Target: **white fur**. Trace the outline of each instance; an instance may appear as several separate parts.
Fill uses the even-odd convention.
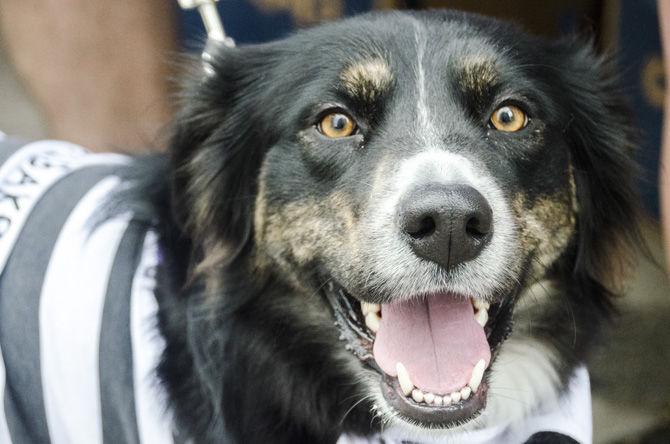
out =
[[[372,271],[367,284],[373,287],[392,294],[397,298],[409,298],[418,294],[447,291],[484,298],[489,297],[497,290],[513,281],[520,266],[514,218],[501,190],[491,175],[481,167],[477,167],[465,157],[436,147],[431,147],[403,161],[385,187],[376,191],[372,199],[373,205],[362,221],[366,226],[367,239],[361,240]],[[406,192],[416,186],[428,183],[450,184],[455,183],[471,185],[487,199],[493,212],[493,232],[491,240],[478,257],[448,273],[436,264],[417,257],[403,238],[397,224],[397,206]]]
[[[430,118],[430,114],[426,99],[426,78],[424,64],[424,55],[426,44],[426,40],[425,31],[421,23],[415,20],[415,39],[417,55],[416,74],[417,78],[416,82],[417,88],[417,123],[419,127],[417,133],[421,135],[426,146],[430,146],[436,142],[435,130]]]
[[[510,338],[502,346],[500,353],[491,370],[491,377],[489,383],[488,404],[482,415],[482,421],[488,424],[502,424],[514,422],[522,419],[528,415],[541,404],[545,405],[554,401],[558,400],[560,380],[556,368],[556,355],[545,345],[535,340],[519,338]]]

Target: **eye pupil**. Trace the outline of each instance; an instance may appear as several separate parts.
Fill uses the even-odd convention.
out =
[[[334,129],[339,131],[345,129],[347,125],[348,121],[347,117],[341,114],[334,114],[331,120],[331,125]]]
[[[515,117],[515,116],[511,109],[507,107],[505,107],[499,111],[499,120],[504,124],[508,124],[514,121]]]

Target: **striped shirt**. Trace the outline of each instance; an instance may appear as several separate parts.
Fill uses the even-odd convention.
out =
[[[155,234],[146,225],[127,214],[105,220],[94,228],[90,225],[107,196],[121,185],[121,171],[130,158],[113,154],[90,154],[81,148],[64,142],[46,141],[24,144],[6,139],[0,141],[0,392],[0,443],[26,444],[59,443],[171,443],[173,439],[171,422],[163,394],[154,373],[163,345],[155,327],[154,271],[158,256]]]
[[[164,344],[156,326],[155,269],[159,259],[156,235],[144,221],[126,213],[92,224],[110,194],[124,186],[123,171],[131,158],[114,154],[93,154],[66,142],[44,141],[25,144],[0,135],[0,444],[109,444],[167,444],[184,441],[176,437],[165,396],[155,372]],[[498,442],[522,442],[536,431],[554,431],[567,434],[582,443],[591,443],[591,421],[588,373],[579,368],[568,391],[557,408],[541,411],[518,427],[491,428],[453,438],[449,442],[491,443]],[[404,443],[402,431],[391,429],[369,439],[342,435],[337,444]]]

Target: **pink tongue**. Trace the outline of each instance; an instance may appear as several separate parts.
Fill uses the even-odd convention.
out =
[[[490,350],[484,330],[474,319],[473,308],[469,300],[449,294],[435,294],[419,301],[405,302],[383,305],[381,314],[382,318],[373,347],[375,360],[384,372],[391,376],[397,376],[396,363],[401,362],[408,371],[412,383],[423,391],[438,394],[447,394],[462,388],[469,382],[473,368],[480,359],[484,359],[488,367],[490,359]]]

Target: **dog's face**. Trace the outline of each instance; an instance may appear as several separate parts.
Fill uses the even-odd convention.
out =
[[[549,87],[523,67],[540,62],[502,50],[499,42],[471,32],[462,24],[418,23],[407,22],[404,27],[373,38],[367,29],[347,37],[339,48],[337,31],[322,37],[334,47],[304,56],[327,68],[305,82],[282,112],[279,139],[266,155],[261,171],[255,210],[255,242],[259,249],[296,281],[317,270],[358,299],[373,303],[393,303],[439,292],[453,293],[491,302],[515,289],[527,268],[538,278],[563,252],[574,231],[577,207],[575,182],[567,143],[562,132],[572,116],[558,112]]]
[[[411,419],[450,423],[469,417],[485,404],[485,386],[481,385],[482,370],[489,367],[491,354],[487,336],[487,308],[515,296],[520,282],[528,281],[527,273],[539,278],[564,251],[574,232],[577,204],[570,155],[562,133],[571,116],[558,112],[550,89],[522,67],[540,61],[515,57],[490,38],[472,33],[463,24],[423,23],[411,19],[387,35],[371,36],[366,29],[343,40],[337,31],[325,37],[319,52],[304,56],[325,68],[307,82],[284,107],[279,139],[268,151],[262,165],[254,215],[255,247],[275,267],[307,288],[315,277],[342,290],[344,296],[367,304],[360,314],[369,331],[367,345],[385,381],[381,390],[389,405]],[[398,383],[399,371],[405,373],[405,388]]]
[[[585,347],[607,304],[609,259],[602,257],[617,247],[634,214],[630,183],[629,134],[619,100],[609,95],[610,81],[590,51],[531,38],[508,26],[473,16],[437,13],[375,15],[321,27],[266,46],[228,51],[215,61],[214,72],[195,87],[175,149],[178,188],[188,190],[180,199],[182,215],[204,251],[203,262],[217,275],[215,263],[227,254],[245,258],[245,268],[292,289],[289,293],[255,298],[257,308],[282,305],[286,324],[322,324],[324,339],[343,380],[348,380],[371,413],[420,428],[450,429],[477,417],[494,422],[503,411],[531,409],[538,400],[521,399],[531,405],[501,409],[500,402],[524,391],[531,398],[555,393]],[[557,288],[559,296],[532,290],[540,280]],[[341,339],[332,343],[329,328]]]

